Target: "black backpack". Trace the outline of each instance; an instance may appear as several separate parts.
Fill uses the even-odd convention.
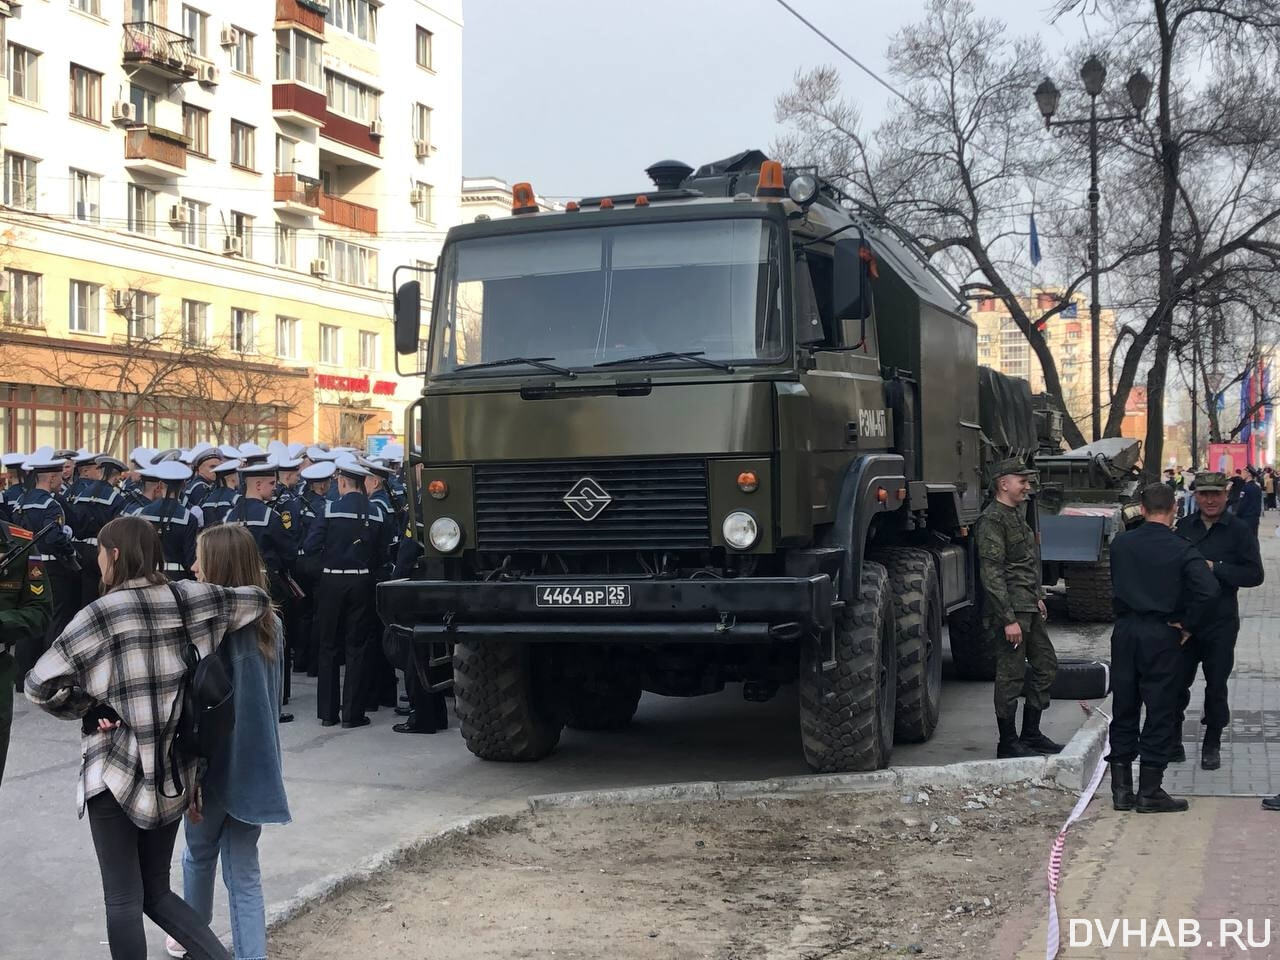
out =
[[[178,796],[185,789],[181,779],[181,770],[186,762],[197,761],[200,776],[227,748],[235,723],[235,714],[231,670],[225,643],[219,644],[214,655],[202,658],[191,639],[184,595],[173,583],[169,587],[177,603],[185,638],[182,657],[187,668],[179,695],[179,717],[169,756],[169,775],[179,793],[165,796]],[[163,772],[159,775],[163,794]]]

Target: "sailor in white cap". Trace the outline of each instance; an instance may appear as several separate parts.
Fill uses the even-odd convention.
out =
[[[202,526],[206,528],[222,523],[231,509],[240,498],[237,472],[241,464],[240,459],[228,459],[213,468],[214,479],[212,487],[206,495],[201,505],[203,520]]]
[[[72,499],[69,512],[77,554],[80,562],[80,608],[98,598],[100,591],[100,572],[97,560],[99,531],[107,522],[121,515],[126,506],[126,499],[112,481],[127,469],[122,461],[106,455],[98,455],[93,463],[80,467],[81,475],[87,484]]]
[[[366,715],[364,665],[374,598],[375,577],[385,570],[394,520],[378,505],[370,503],[362,488],[369,471],[352,459],[337,461],[339,495],[310,526],[303,547],[306,557],[320,564],[315,615],[319,673],[317,712],[323,726],[330,726],[341,720],[344,728],[364,726],[370,722]],[[338,652],[345,647],[346,667],[339,697]]]
[[[201,520],[199,508],[188,508],[182,505],[180,496],[183,486],[192,475],[189,467],[176,460],[165,460],[142,471],[143,480],[159,484],[162,488],[152,500],[134,514],[150,522],[159,534],[164,553],[164,572],[170,580],[191,579],[191,570],[195,560],[196,539]]]
[[[42,447],[23,463],[23,470],[32,477],[32,486],[26,490],[16,504],[14,522],[38,535],[36,545],[28,558],[41,566],[52,593],[53,611],[41,650],[20,651],[20,666],[24,676],[52,641],[58,637],[79,608],[80,589],[79,562],[75,555],[71,532],[64,507],[53,493],[61,488],[64,459],[56,456],[52,447]],[[35,658],[26,660],[33,652]]]
[[[302,546],[313,523],[324,514],[328,501],[328,491],[333,485],[336,468],[332,460],[323,460],[304,467],[299,473],[303,489],[297,502],[296,524],[299,534],[299,559],[294,575],[304,593],[299,605],[299,619],[294,651],[294,668],[314,678],[318,676],[317,646],[313,629],[315,605],[315,591],[319,578],[318,557],[313,562],[306,559]]]
[[[387,658],[381,642],[383,627],[375,609],[373,608],[369,625],[370,639],[366,655],[367,706],[373,711],[382,706],[393,708],[398,706],[398,691],[395,667]],[[391,566],[394,562],[404,522],[387,487],[387,482],[393,471],[383,463],[376,461],[360,461],[369,473],[365,480],[365,491],[371,503],[381,507],[390,519],[391,531],[385,563],[376,575],[377,580],[388,579]]]
[[[82,448],[71,457],[73,466],[71,480],[65,492],[65,498],[68,504],[84,489],[93,481],[86,478],[85,473],[86,469],[92,469],[99,454],[89,451],[85,448]]]
[[[135,447],[129,455],[129,468],[120,489],[127,502],[125,513],[135,512],[145,505],[150,499],[145,493],[141,473],[143,469],[150,467],[156,454],[154,449],[143,447]]]
[[[14,453],[9,453],[0,458],[0,464],[5,470],[6,485],[0,497],[0,520],[16,523],[13,512],[17,502],[25,491],[25,484],[22,465],[26,458],[26,454]]]
[[[209,492],[215,479],[214,469],[221,461],[221,456],[217,448],[208,443],[200,443],[191,449],[185,462],[192,468],[193,475],[184,488],[181,499],[185,507],[201,506]]]

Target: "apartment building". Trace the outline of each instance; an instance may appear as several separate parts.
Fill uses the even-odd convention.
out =
[[[0,327],[0,448],[182,446],[205,438],[358,441],[371,434],[401,433],[403,408],[418,392],[418,382],[397,377],[391,322],[391,293],[395,268],[433,263],[446,230],[459,218],[462,0],[25,0],[0,17],[5,53],[2,107],[4,322]]]

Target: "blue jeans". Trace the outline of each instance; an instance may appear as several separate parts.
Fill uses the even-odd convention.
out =
[[[207,924],[212,920],[215,869],[221,854],[222,875],[228,894],[235,960],[265,960],[267,953],[265,909],[258,855],[258,843],[262,826],[246,824],[228,815],[214,796],[205,793],[202,823],[194,824],[188,819],[185,826],[186,848],[183,855],[184,899]]]

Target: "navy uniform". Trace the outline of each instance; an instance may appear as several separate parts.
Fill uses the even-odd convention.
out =
[[[95,463],[102,471],[102,479],[86,479],[86,484],[71,501],[71,522],[77,555],[81,566],[80,577],[80,603],[81,609],[100,595],[100,573],[97,561],[98,534],[102,527],[123,513],[126,508],[126,498],[111,481],[126,469],[124,463],[112,457],[104,455],[96,458]]]
[[[178,461],[168,460],[149,468],[143,472],[143,479],[161,481],[165,486],[164,494],[132,513],[151,523],[159,535],[164,553],[164,572],[170,580],[191,579],[201,515],[195,510],[184,507],[179,498],[182,487],[191,475],[190,468]]]
[[[305,486],[296,503],[296,524],[299,536],[298,561],[294,574],[304,594],[299,604],[298,634],[295,641],[294,660],[295,668],[313,678],[318,676],[318,649],[314,627],[315,593],[319,580],[318,558],[307,558],[303,548],[312,525],[324,514],[328,502],[326,494],[332,485],[336,468],[331,461],[319,461],[301,470],[301,481]]]
[[[390,518],[359,489],[369,472],[351,459],[336,464],[339,476],[358,486],[326,505],[324,514],[311,523],[304,546],[304,554],[319,561],[320,571],[315,613],[319,674],[317,710],[323,725],[331,726],[341,718],[344,728],[367,725],[363,702],[365,650],[369,634],[368,626],[374,601],[374,572],[386,563],[392,532]],[[338,657],[340,647],[345,648],[346,668],[339,699]]]
[[[38,538],[29,559],[42,567],[51,594],[52,612],[46,635],[18,649],[19,670],[25,675],[44,651],[61,633],[79,608],[80,585],[79,570],[65,508],[49,490],[35,486],[25,491],[15,506],[14,520],[17,525],[38,534],[52,523],[52,528]],[[36,451],[24,465],[24,471],[39,483],[52,474],[61,476],[64,461],[53,456],[52,449],[47,447]]]
[[[387,657],[382,642],[383,626],[374,605],[370,611],[369,631],[370,639],[366,657],[366,678],[368,683],[366,703],[370,710],[377,710],[379,706],[394,707],[398,705],[396,667]],[[389,518],[390,535],[388,539],[386,556],[374,572],[375,584],[389,579],[396,558],[404,521],[385,484],[392,471],[377,461],[361,463],[369,472],[382,481],[382,486],[368,495],[371,504],[379,506]]]
[[[14,522],[14,510],[26,487],[24,474],[21,467],[22,463],[27,459],[25,454],[6,454],[1,462],[8,475],[8,484],[0,495],[0,520],[8,522]]]
[[[239,459],[225,461],[214,469],[215,477],[214,484],[199,505],[203,516],[203,527],[207,528],[223,523],[227,515],[240,498],[239,491],[228,483],[233,481],[241,463]]]
[[[66,499],[68,506],[86,489],[94,482],[80,472],[85,468],[95,464],[99,455],[83,449],[73,455],[73,470],[72,479],[66,490]]]
[[[186,461],[193,471],[193,475],[184,486],[181,497],[183,505],[189,508],[201,506],[212,487],[211,483],[199,474],[202,465],[211,460],[220,460],[219,451],[210,444],[202,443],[195,446],[190,452]]]

